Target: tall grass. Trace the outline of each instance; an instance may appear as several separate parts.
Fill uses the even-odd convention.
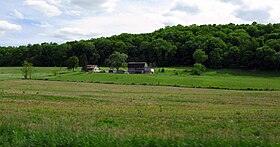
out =
[[[68,82],[46,81],[18,80],[9,80],[7,81],[0,81],[0,146],[277,146],[280,142],[280,124],[279,120],[280,116],[280,91],[248,91],[228,90],[200,89],[169,87],[151,86],[103,84]]]

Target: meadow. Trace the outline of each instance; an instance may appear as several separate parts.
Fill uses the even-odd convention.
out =
[[[161,68],[156,69],[156,74],[149,74],[143,75],[135,74],[129,75],[117,74],[95,73],[89,73],[77,72],[73,73],[65,72],[61,75],[48,77],[44,79],[59,81],[88,82],[93,83],[121,84],[132,85],[143,85],[166,86],[197,88],[224,89],[247,90],[280,90],[280,72],[274,72],[252,71],[226,69],[209,69],[204,73],[200,76],[195,76],[191,74],[191,68],[181,67],[175,68],[164,68],[164,73],[157,71],[163,69]]]
[[[0,145],[7,146],[36,146],[40,145],[49,146],[65,146],[69,145],[74,146],[278,146],[280,142],[280,91],[248,91],[204,89],[169,87],[159,86],[127,85],[101,84],[91,83],[27,80],[5,80],[0,82]]]
[[[191,67],[164,68],[164,73],[157,71],[163,68],[156,68],[156,74],[147,74],[143,75],[139,74],[119,74],[97,73],[88,73],[80,72],[78,68],[75,72],[68,71],[66,68],[52,67],[36,67],[35,72],[32,76],[33,79],[42,80],[64,81],[73,82],[99,83],[108,84],[142,85],[161,86],[185,87],[190,88],[199,88],[222,89],[245,90],[260,90],[267,91],[280,90],[280,72],[255,71],[249,70],[227,69],[209,69],[204,73],[200,76],[191,75]],[[0,67],[0,80],[15,79],[23,79],[20,71],[20,67]],[[109,68],[102,67],[103,70],[107,70]]]
[[[123,75],[100,73],[93,73],[71,72],[64,68],[52,67],[46,68],[36,67],[32,78],[38,80],[23,80],[19,67],[0,67],[0,146],[280,146],[280,98],[279,73],[254,71],[230,70],[209,70],[201,76],[191,76],[188,68],[165,68],[165,72],[151,75]],[[200,87],[198,88],[184,88],[186,87]],[[228,90],[230,89],[242,89],[240,90]]]
[[[61,72],[65,72],[69,71],[65,68],[55,67],[34,67],[34,71],[32,75],[32,78],[35,79],[51,76],[56,74],[55,73]],[[23,76],[21,71],[21,67],[0,67],[0,81],[4,80],[19,79],[23,79]]]

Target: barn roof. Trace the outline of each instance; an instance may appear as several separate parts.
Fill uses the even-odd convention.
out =
[[[99,65],[86,65],[89,67],[97,67]]]
[[[147,64],[147,62],[130,62],[127,64]]]

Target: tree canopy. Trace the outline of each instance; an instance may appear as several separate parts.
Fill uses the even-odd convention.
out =
[[[193,57],[194,61],[195,59],[195,63],[201,63],[205,62],[208,58],[208,55],[206,55],[205,51],[201,50],[203,49],[198,49],[194,52]]]
[[[115,69],[119,70],[119,68],[123,66],[125,62],[128,57],[126,54],[115,51],[113,54],[111,54],[107,60],[108,63],[111,68],[117,68]]]
[[[71,57],[67,60],[68,64],[68,68],[73,70],[74,72],[75,68],[77,68],[79,65],[79,58],[77,56],[73,56]]]
[[[0,47],[0,66],[20,66],[25,60],[34,64],[34,66],[68,66],[67,59],[73,56],[76,56],[80,59],[78,64],[84,68],[86,64],[97,64],[101,66],[107,65],[105,61],[116,51],[128,55],[127,61],[142,61],[158,66],[191,66],[197,61],[193,57],[194,52],[199,48],[208,56],[208,60],[204,62],[206,67],[217,68],[238,68],[253,69],[276,70],[280,70],[280,24],[259,24],[255,22],[251,25],[247,24],[242,24],[238,25],[234,24],[218,25],[214,24],[212,25],[168,26],[150,33],[138,34],[129,34],[125,33],[109,37],[93,38],[88,40],[72,41],[61,44],[53,43],[45,43],[14,47]]]

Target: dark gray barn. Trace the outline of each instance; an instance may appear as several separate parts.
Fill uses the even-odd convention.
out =
[[[131,74],[142,74],[146,72],[144,71],[148,68],[148,64],[145,62],[129,62],[128,65],[128,72]]]

